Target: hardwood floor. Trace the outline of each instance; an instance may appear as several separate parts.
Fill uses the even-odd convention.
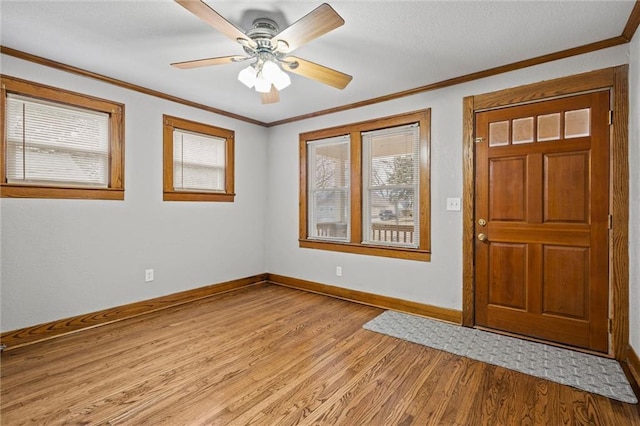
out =
[[[334,424],[349,425],[561,425],[565,424],[640,425],[639,405],[629,405],[547,381],[364,330],[361,326],[383,310],[274,285],[263,285],[223,294],[192,303],[2,353],[1,378],[1,425],[41,424],[294,425]]]

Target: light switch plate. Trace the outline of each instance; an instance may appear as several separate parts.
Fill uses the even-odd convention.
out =
[[[460,198],[447,198],[447,210],[450,211],[460,211],[461,209],[461,202]]]

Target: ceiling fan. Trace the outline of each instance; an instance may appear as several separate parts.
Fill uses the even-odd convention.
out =
[[[280,32],[276,21],[266,18],[255,19],[252,28],[245,33],[223,17],[201,0],[174,0],[179,4],[223,34],[240,44],[244,48],[245,56],[225,56],[173,63],[171,65],[182,69],[186,69],[246,61],[252,61],[250,65],[239,72],[238,79],[246,85],[261,93],[263,103],[279,102],[279,92],[291,83],[290,77],[284,70],[321,82],[339,89],[344,89],[351,80],[351,76],[327,67],[290,55],[296,49],[310,41],[344,24],[344,21],[330,5],[323,4]]]

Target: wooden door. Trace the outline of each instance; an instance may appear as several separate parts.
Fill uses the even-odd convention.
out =
[[[476,113],[476,196],[475,227],[476,325],[602,352],[608,352],[608,311],[609,133],[609,91],[601,91],[587,94]]]

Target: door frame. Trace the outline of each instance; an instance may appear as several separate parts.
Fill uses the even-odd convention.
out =
[[[463,101],[463,282],[463,302],[462,321],[464,326],[475,326],[475,269],[474,265],[475,191],[475,170],[474,123],[475,113],[483,111],[591,91],[609,89],[611,94],[612,125],[610,129],[610,191],[609,210],[614,220],[609,235],[609,300],[611,325],[609,350],[608,354],[618,360],[625,360],[627,356],[629,335],[629,269],[628,246],[629,194],[628,133],[628,64],[580,74],[483,94],[465,97]]]

